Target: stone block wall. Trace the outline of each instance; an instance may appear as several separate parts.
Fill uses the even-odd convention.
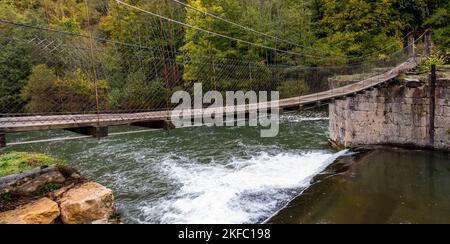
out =
[[[379,144],[388,144],[411,145],[421,147],[431,147],[443,150],[450,150],[450,81],[445,79],[437,81],[436,96],[435,133],[435,145],[430,145],[429,130],[430,126],[429,105],[429,87],[425,82],[411,86],[402,81],[393,81],[389,85],[349,97],[337,100],[330,104],[330,138],[338,143],[349,147],[353,146]]]

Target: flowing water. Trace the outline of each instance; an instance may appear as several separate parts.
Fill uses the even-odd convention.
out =
[[[273,223],[335,223],[368,224],[383,224],[387,223],[394,224],[403,223],[426,224],[450,223],[450,153],[402,149],[388,147],[390,148],[380,148],[369,153],[343,157],[330,168],[341,168],[339,175],[329,169],[331,175],[322,175],[318,183],[311,187],[301,196],[291,203],[268,222]]]
[[[124,223],[261,223],[274,214],[309,186],[313,177],[330,165],[339,154],[335,154],[327,148],[328,127],[327,114],[320,112],[284,114],[281,120],[279,137],[263,139],[259,136],[260,128],[240,127],[210,128],[200,127],[177,129],[169,132],[161,131],[132,134],[116,135],[100,140],[90,138],[58,142],[49,142],[9,147],[7,150],[40,152],[55,156],[66,160],[79,169],[86,176],[112,189],[115,193],[118,208],[122,215]],[[18,134],[10,136],[8,142],[35,140],[52,137],[75,136],[69,132],[54,131]],[[120,127],[114,128],[115,132],[126,131],[137,128]]]

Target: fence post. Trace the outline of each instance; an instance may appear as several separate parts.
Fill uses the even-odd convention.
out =
[[[432,40],[432,31],[431,29],[427,29],[425,35],[425,55],[427,56],[431,54],[432,52],[433,45]]]
[[[429,141],[430,147],[434,147],[435,141],[435,122],[436,102],[435,96],[436,94],[436,65],[432,65],[430,79],[430,89],[429,100],[430,98],[429,107]]]
[[[408,55],[409,57],[413,57],[415,54],[415,41],[414,32],[410,32],[408,35],[407,41],[408,39],[408,45],[407,49]]]

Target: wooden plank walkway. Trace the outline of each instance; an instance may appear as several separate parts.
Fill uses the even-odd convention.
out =
[[[38,131],[44,130],[65,129],[92,127],[102,127],[116,125],[125,125],[142,122],[163,121],[169,121],[170,117],[171,111],[159,111],[157,112],[131,113],[113,114],[63,115],[41,116],[11,117],[0,118],[0,134],[17,132]],[[299,108],[303,106],[331,100],[351,95],[372,88],[389,81],[401,74],[416,67],[416,61],[412,58],[387,72],[350,85],[318,93],[303,96],[279,100],[279,108],[283,109],[292,108]],[[238,108],[240,112],[244,110],[247,112],[253,108],[257,107],[256,104]],[[202,116],[205,112],[197,112],[193,110],[194,116]],[[235,108],[224,108],[225,111]]]

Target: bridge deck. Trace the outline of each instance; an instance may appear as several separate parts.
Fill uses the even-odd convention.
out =
[[[8,117],[0,118],[0,133],[7,133],[31,131],[61,129],[66,129],[97,126],[124,125],[140,122],[170,120],[170,111],[159,111],[155,112],[132,113],[112,114],[90,114],[39,116],[13,117]],[[331,90],[303,96],[279,100],[279,108],[290,108],[317,103],[351,95],[368,89],[389,81],[406,71],[413,69],[416,65],[415,59],[411,59],[394,68],[386,73],[369,78],[360,82]],[[197,113],[194,110],[194,115],[201,116],[205,112]],[[249,105],[244,108],[247,112],[249,109]],[[250,105],[250,107],[255,107],[255,105]]]

